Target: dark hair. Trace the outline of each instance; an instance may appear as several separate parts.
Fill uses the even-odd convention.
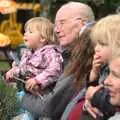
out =
[[[92,27],[88,27],[81,33],[83,34],[79,34],[79,35],[76,41],[75,40],[74,49],[72,51],[70,60],[68,64],[65,69],[65,76],[67,76],[73,74],[74,74],[74,79],[75,87],[77,88],[81,88],[84,84],[85,86],[85,83],[87,79],[87,77],[88,77],[92,67],[92,63],[94,52],[94,47],[92,42],[90,38],[91,28]]]

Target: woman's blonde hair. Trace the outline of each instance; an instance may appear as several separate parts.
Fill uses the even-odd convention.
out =
[[[45,39],[47,43],[48,44],[56,42],[55,41],[54,35],[54,31],[53,28],[54,28],[52,23],[49,19],[42,17],[36,17],[32,18],[26,22],[25,27],[24,25],[25,30],[28,29],[31,31],[34,31],[35,30],[39,32],[41,37]]]
[[[114,15],[110,15],[105,17],[101,19],[96,23],[92,29],[91,34],[91,38],[94,43],[102,43],[111,47],[113,51],[113,54],[118,54],[116,53],[120,51],[119,49],[119,51],[117,51],[115,50],[119,48],[120,49],[120,15],[116,15],[118,14]]]

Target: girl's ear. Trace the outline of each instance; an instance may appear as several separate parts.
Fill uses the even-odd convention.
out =
[[[39,40],[43,43],[47,42],[46,41],[46,40],[47,39],[43,38]]]

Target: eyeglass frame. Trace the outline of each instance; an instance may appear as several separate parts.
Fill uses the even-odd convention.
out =
[[[85,22],[89,22],[87,20],[80,17],[74,17],[72,18],[66,19],[62,19],[56,22],[55,21],[54,27],[58,26],[63,27],[67,22],[68,21],[73,19],[76,20],[80,20]]]

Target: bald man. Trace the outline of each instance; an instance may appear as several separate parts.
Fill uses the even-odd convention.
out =
[[[55,26],[54,30],[57,37],[58,42],[59,40],[60,45],[66,47],[70,48],[71,47],[71,43],[75,40],[79,32],[84,25],[89,22],[94,21],[94,15],[92,9],[87,5],[82,3],[76,2],[70,2],[66,4],[61,7],[58,11],[55,18]]]

